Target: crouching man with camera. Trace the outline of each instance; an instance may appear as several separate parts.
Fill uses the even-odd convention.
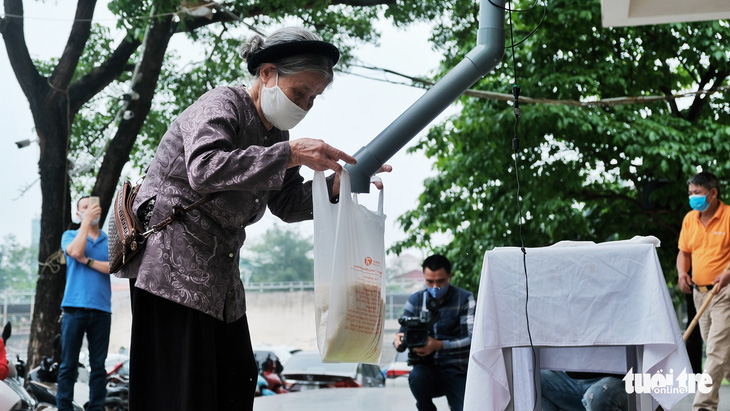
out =
[[[409,385],[419,411],[436,411],[432,399],[446,394],[451,411],[461,411],[463,407],[467,368],[475,314],[475,301],[472,293],[450,284],[452,276],[450,262],[446,257],[436,254],[425,259],[422,266],[424,274],[426,289],[411,295],[406,303],[403,317],[399,319],[400,329],[395,338],[394,345],[399,352],[409,348],[408,363],[414,367],[409,375]]]

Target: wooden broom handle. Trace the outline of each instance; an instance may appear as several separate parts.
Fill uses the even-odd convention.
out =
[[[718,287],[714,286],[709,292],[703,303],[690,323],[687,328],[683,336],[683,340],[686,342],[704,312],[708,307],[710,303],[718,288]]]

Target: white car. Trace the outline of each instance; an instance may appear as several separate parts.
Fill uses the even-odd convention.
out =
[[[283,366],[294,353],[301,351],[301,349],[296,349],[291,347],[283,346],[260,345],[258,346],[254,346],[253,349],[254,353],[262,353],[269,352],[275,354],[278,358],[280,362]],[[257,356],[257,361],[259,361],[259,356]]]
[[[294,353],[282,372],[290,391],[302,391],[325,388],[385,387],[385,379],[377,365],[361,363],[322,363],[319,352],[313,351]]]
[[[403,376],[408,376],[413,367],[410,365],[408,365],[408,350],[401,352],[397,352],[395,359],[390,363],[386,369],[386,377],[389,379],[397,378]]]

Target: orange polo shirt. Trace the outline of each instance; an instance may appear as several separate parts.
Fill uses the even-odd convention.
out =
[[[711,285],[715,278],[725,270],[730,262],[730,209],[720,200],[718,208],[706,227],[700,222],[700,212],[693,210],[686,214],[683,221],[678,243],[678,248],[682,251],[691,253],[692,281],[698,285]]]

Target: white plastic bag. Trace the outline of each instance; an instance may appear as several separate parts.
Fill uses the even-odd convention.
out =
[[[331,204],[323,172],[316,172],[313,181],[315,317],[317,328],[317,340],[322,362],[349,362],[378,363],[381,355],[385,309],[385,253],[384,242],[385,216],[383,212],[383,194],[380,190],[377,213],[357,203],[357,194],[351,194],[349,173],[344,169],[341,175],[339,204]]]

